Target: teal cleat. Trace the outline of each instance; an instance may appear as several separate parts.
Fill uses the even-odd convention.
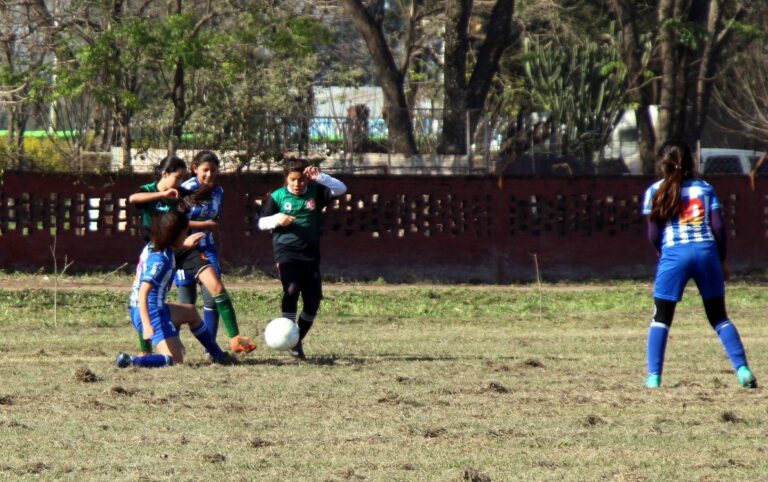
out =
[[[645,385],[646,388],[660,388],[661,384],[661,375],[659,374],[651,374],[646,378]]]
[[[758,384],[754,375],[751,371],[748,366],[745,365],[740,367],[737,371],[737,377],[740,385],[745,388],[756,389]]]

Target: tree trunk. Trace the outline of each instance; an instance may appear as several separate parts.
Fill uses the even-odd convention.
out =
[[[638,149],[644,174],[652,174],[655,169],[655,152],[656,136],[652,119],[649,109],[653,98],[650,84],[644,85],[643,58],[644,48],[640,42],[640,36],[636,18],[636,11],[631,0],[613,0],[612,6],[622,37],[622,49],[624,60],[628,70],[628,97],[631,102],[638,106],[635,110],[636,123],[638,132]]]
[[[485,38],[478,50],[473,71],[467,83],[467,58],[469,51],[469,35],[468,28],[473,4],[473,0],[457,0],[447,4],[446,11],[444,85],[444,100],[443,129],[438,149],[441,154],[465,154],[469,151],[466,143],[468,127],[472,138],[485,107],[485,103],[493,78],[498,71],[500,59],[503,53],[513,42],[513,17],[515,4],[514,0],[496,0],[487,24]]]
[[[658,10],[658,20],[660,27],[660,56],[662,72],[661,77],[661,87],[657,131],[657,142],[661,144],[676,137],[675,115],[676,111],[677,77],[680,73],[679,54],[679,47],[675,27],[670,21],[676,18],[677,12],[676,6],[679,0],[660,0]]]
[[[182,60],[177,60],[174,76],[174,81],[170,95],[174,108],[172,124],[172,131],[169,140],[168,151],[168,155],[175,155],[177,146],[181,143],[186,116],[185,86],[184,73],[184,66]]]
[[[466,133],[467,91],[467,56],[469,49],[468,29],[473,0],[457,0],[446,5],[444,44],[444,94],[441,138],[437,151],[442,154],[467,154]]]
[[[404,75],[396,66],[394,59],[385,39],[382,24],[383,18],[374,18],[360,0],[342,0],[342,4],[352,20],[354,26],[364,39],[378,73],[384,97],[384,117],[389,129],[390,143],[394,151],[408,156],[416,154],[417,150],[410,113],[404,90]]]
[[[123,168],[130,170],[131,168],[131,155],[132,141],[131,130],[132,114],[130,110],[124,108],[119,110],[117,119],[121,142],[121,147]]]

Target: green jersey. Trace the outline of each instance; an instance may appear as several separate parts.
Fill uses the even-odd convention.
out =
[[[304,193],[297,195],[291,194],[286,187],[282,187],[273,192],[267,199],[261,211],[261,216],[265,217],[281,213],[295,217],[294,222],[288,226],[276,226],[273,231],[273,252],[277,263],[292,260],[314,261],[320,259],[319,243],[322,215],[322,209],[329,204],[331,197],[331,191],[327,187],[313,182],[308,185]]]
[[[142,215],[143,236],[148,239],[153,215],[157,213],[161,213],[176,209],[179,203],[179,199],[161,199],[156,201],[143,203],[137,203],[136,206],[140,211]],[[154,193],[159,192],[158,185],[158,181],[154,181],[140,187],[138,192]],[[179,190],[180,195],[183,195],[181,188]]]

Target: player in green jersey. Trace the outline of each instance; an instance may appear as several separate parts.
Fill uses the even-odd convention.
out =
[[[344,183],[312,166],[304,159],[289,159],[284,162],[285,185],[271,193],[263,205],[258,223],[260,230],[273,230],[273,251],[283,288],[282,316],[295,321],[297,316],[298,299],[301,294],[303,305],[298,320],[300,340],[291,352],[295,358],[305,359],[302,341],[313,325],[322,297],[322,281],[319,266],[320,257],[319,242],[322,211],[333,198],[343,195],[347,189]]]

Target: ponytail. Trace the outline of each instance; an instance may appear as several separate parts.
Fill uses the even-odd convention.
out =
[[[681,194],[683,180],[693,177],[693,160],[690,149],[686,143],[675,141],[666,141],[658,151],[659,166],[664,178],[658,190],[652,200],[651,220],[662,225],[671,219],[680,215],[681,207]]]

